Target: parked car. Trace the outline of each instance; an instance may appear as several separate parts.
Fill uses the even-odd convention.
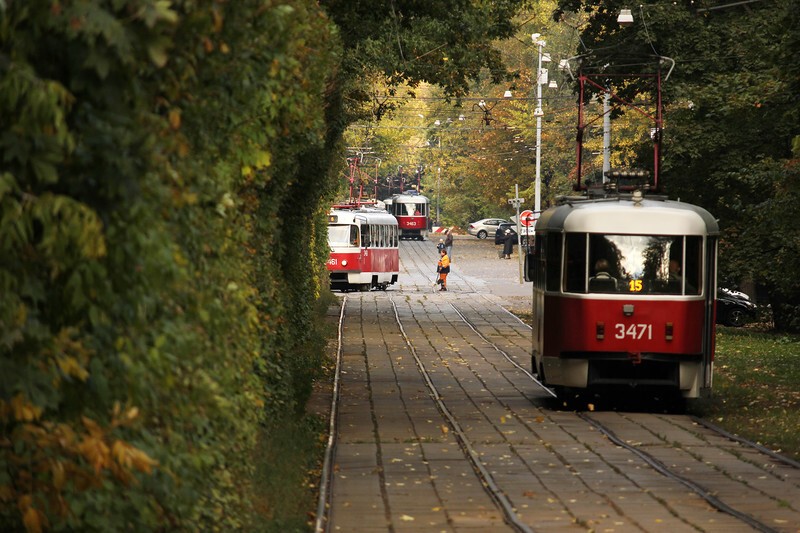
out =
[[[518,245],[518,235],[516,231],[516,224],[508,222],[504,222],[497,227],[495,234],[495,244],[500,245],[504,244],[505,240],[506,232],[509,231],[512,235],[514,245]]]
[[[509,222],[507,220],[498,218],[486,218],[470,223],[467,228],[467,233],[470,235],[475,236],[479,239],[486,239],[491,234],[495,233],[500,224]]]
[[[716,323],[728,326],[736,327],[740,327],[755,319],[757,312],[757,307],[755,303],[751,301],[749,296],[743,293],[724,288],[719,288],[717,292],[717,302]]]

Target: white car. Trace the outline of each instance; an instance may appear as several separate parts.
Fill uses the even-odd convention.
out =
[[[501,223],[508,223],[508,220],[497,218],[486,218],[470,223],[467,228],[467,233],[481,239],[485,239],[490,235],[495,235],[496,232]]]

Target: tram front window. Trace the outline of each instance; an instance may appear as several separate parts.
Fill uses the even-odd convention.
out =
[[[350,246],[359,247],[359,236],[358,227],[354,225],[328,225],[328,239],[329,245],[339,247]]]
[[[657,294],[674,294],[697,295],[701,292],[702,237],[631,235],[568,234],[566,240],[565,288],[566,292],[592,293]]]
[[[401,212],[400,214],[410,216],[421,216],[425,214],[425,203],[406,203],[404,204],[400,204],[401,208],[403,208],[405,212]]]

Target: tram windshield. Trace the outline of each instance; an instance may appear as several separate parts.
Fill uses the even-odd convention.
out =
[[[702,249],[702,238],[697,236],[617,235],[572,233],[566,235],[565,250],[565,288],[566,292],[589,293],[622,293],[631,295],[644,294],[670,294],[697,295],[701,293]]]
[[[423,202],[417,203],[396,203],[392,204],[393,212],[395,215],[406,216],[425,216],[426,214],[427,204]]]
[[[358,226],[346,224],[330,224],[328,227],[328,241],[330,246],[343,247],[350,246],[357,247],[360,245],[359,238],[359,233]]]

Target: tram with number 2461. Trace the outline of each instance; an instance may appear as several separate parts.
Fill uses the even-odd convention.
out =
[[[351,208],[333,208],[328,215],[328,242],[331,250],[327,266],[329,272],[331,289],[344,291],[353,290],[367,291],[374,288],[385,291],[389,285],[397,282],[399,274],[399,251],[398,247],[399,233],[397,219],[382,209],[355,206]]]

